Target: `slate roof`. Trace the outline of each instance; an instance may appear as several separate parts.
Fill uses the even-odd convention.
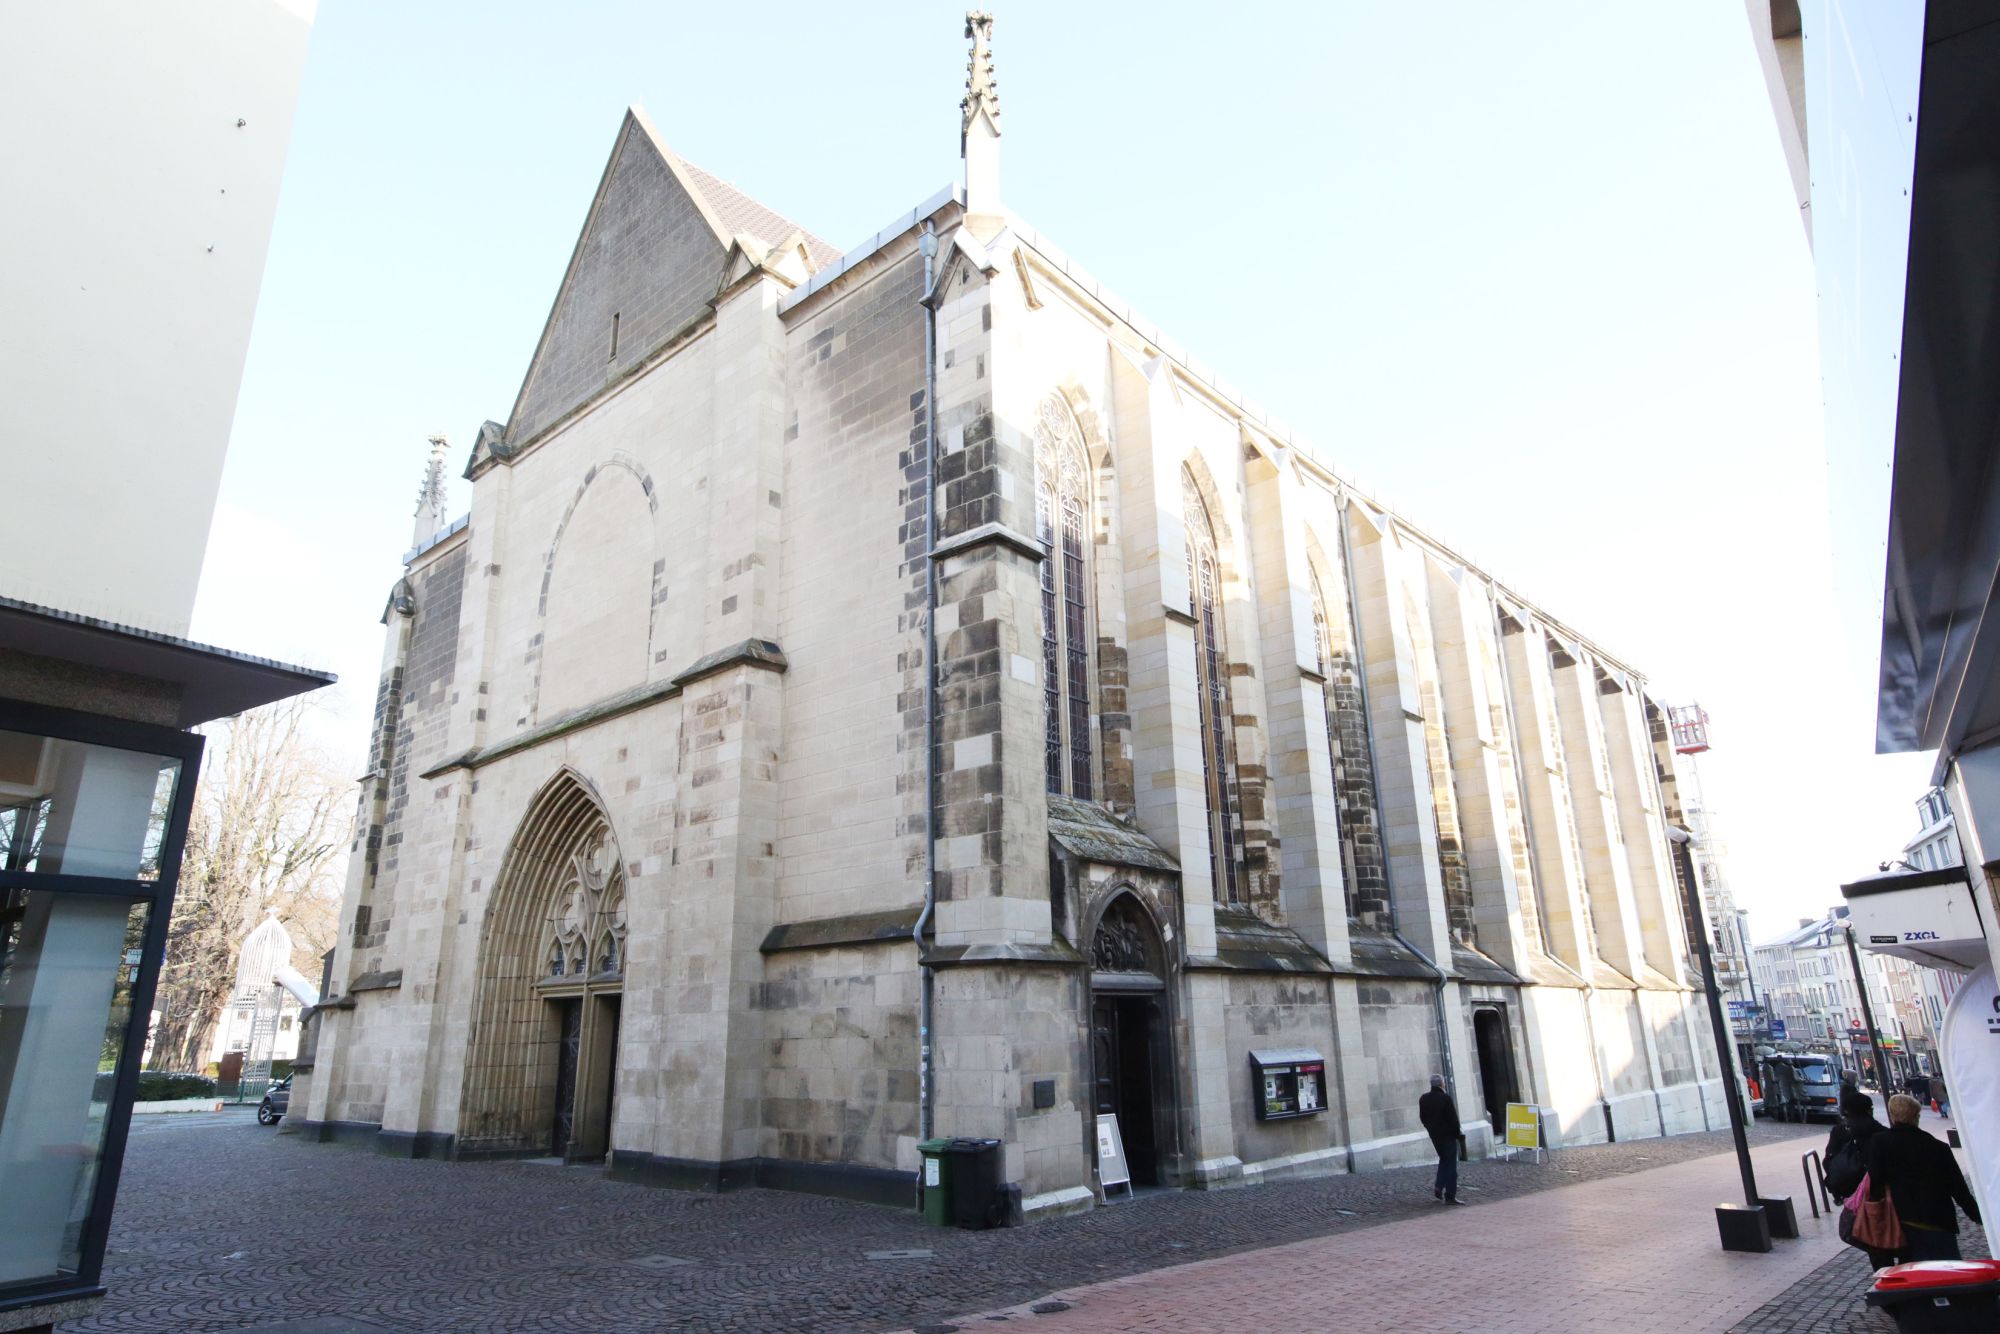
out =
[[[1178,862],[1145,835],[1094,804],[1057,794],[1047,795],[1049,836],[1061,846],[1080,859],[1105,865],[1131,866],[1178,873]]]
[[[1350,925],[1351,971],[1356,975],[1411,978],[1434,981],[1438,973],[1389,935]]]
[[[1272,973],[1328,974],[1334,971],[1326,959],[1292,929],[1267,922],[1252,911],[1218,904],[1214,912],[1217,941],[1217,963],[1241,970]]]
[[[842,258],[839,250],[734,187],[684,159],[679,162],[731,234],[746,234],[772,247],[782,243],[795,231],[803,232],[805,244],[815,268],[825,268]]]
[[[1452,965],[1455,971],[1466,979],[1512,985],[1520,985],[1521,979],[1501,964],[1480,952],[1454,940],[1452,951]]]

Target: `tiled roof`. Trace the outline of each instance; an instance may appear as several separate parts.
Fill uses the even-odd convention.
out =
[[[681,163],[731,234],[746,234],[770,246],[777,246],[795,231],[803,231],[806,246],[815,268],[823,268],[839,260],[841,251],[745,194],[682,158]]]

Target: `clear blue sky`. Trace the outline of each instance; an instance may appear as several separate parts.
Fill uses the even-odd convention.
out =
[[[1928,762],[1871,757],[1876,577],[1833,587],[1811,266],[1739,0],[1660,6],[1546,3],[1088,6],[1017,0],[995,9],[1007,203],[1210,366],[1288,421],[1342,472],[1642,670],[1666,697],[1707,706],[1718,741],[1701,774],[1727,829],[1734,886],[1762,937],[1837,900],[1837,887],[1901,848]],[[379,614],[400,565],[429,432],[451,436],[456,472],[482,418],[505,419],[627,102],[643,104],[675,150],[845,249],[956,177],[962,6],[421,3],[340,0],[319,9],[196,627],[198,638],[334,668],[346,682],[331,742],[358,771],[380,650]]]

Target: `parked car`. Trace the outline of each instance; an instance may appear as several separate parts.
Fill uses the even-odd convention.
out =
[[[257,1116],[260,1123],[267,1126],[278,1124],[288,1109],[292,1076],[288,1075],[270,1086],[258,1107]]]

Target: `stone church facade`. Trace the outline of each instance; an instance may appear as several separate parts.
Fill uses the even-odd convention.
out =
[[[1725,1124],[1715,1047],[1696,991],[1666,826],[1679,818],[1666,722],[1637,671],[1345,483],[1317,453],[1188,356],[1001,204],[988,19],[976,15],[962,130],[966,177],[844,255],[672,153],[638,111],[627,115],[510,418],[478,433],[470,516],[440,532],[426,519],[386,612],[387,650],[340,946],[296,1097],[305,1131],[428,1156],[545,1155],[606,1160],[616,1176],[711,1188],[758,1182],[908,1204],[925,1136],[994,1137],[1029,1216],[1099,1199],[1097,1116],[1114,1114],[1136,1180],[1201,1187],[1428,1158],[1414,1106],[1433,1072],[1450,1077],[1476,1154],[1509,1100],[1537,1104],[1552,1143],[1658,1135]]]

